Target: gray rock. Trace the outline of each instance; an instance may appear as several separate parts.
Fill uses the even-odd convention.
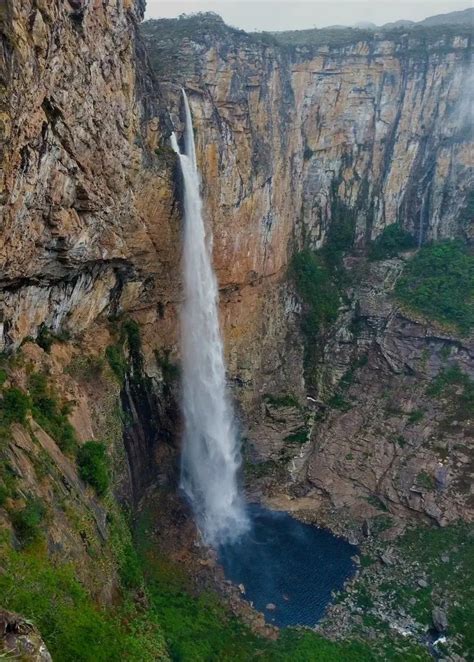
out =
[[[426,588],[428,587],[428,583],[425,579],[421,578],[417,581],[418,586],[422,588]]]
[[[448,621],[446,611],[440,607],[435,607],[432,611],[432,618],[433,624],[436,630],[441,633],[447,630],[448,626]]]

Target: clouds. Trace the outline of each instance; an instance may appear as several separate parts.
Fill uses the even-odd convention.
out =
[[[405,19],[417,21],[432,15],[464,9],[472,5],[468,0],[403,0],[396,2],[392,0],[321,0],[297,0],[293,2],[286,0],[147,0],[146,18],[175,17],[182,13],[189,13],[201,11],[213,11],[218,13],[231,25],[248,30],[277,30],[300,29],[338,24],[347,25],[368,21],[380,25],[387,22]]]

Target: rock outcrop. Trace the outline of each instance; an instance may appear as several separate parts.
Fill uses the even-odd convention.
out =
[[[2,657],[8,656],[12,659],[21,659],[28,660],[32,662],[52,662],[51,656],[35,627],[20,616],[16,614],[2,610],[0,610],[0,653],[2,653]]]

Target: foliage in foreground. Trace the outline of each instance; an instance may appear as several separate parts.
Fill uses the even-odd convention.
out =
[[[408,307],[442,323],[453,325],[463,334],[467,334],[474,326],[474,256],[467,246],[458,240],[453,240],[424,246],[407,264],[402,275],[396,284],[395,296]]]
[[[107,611],[96,606],[84,588],[75,577],[74,567],[69,564],[53,565],[41,543],[26,550],[18,551],[2,546],[2,565],[4,572],[0,574],[0,593],[3,607],[20,613],[37,625],[54,659],[61,662],[103,662],[115,660],[132,660],[148,662],[159,659],[167,659],[160,627],[153,612],[141,613],[132,603],[124,602],[118,609]]]

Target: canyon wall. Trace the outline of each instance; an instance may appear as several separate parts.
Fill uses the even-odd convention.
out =
[[[162,95],[178,133],[182,131],[180,87],[185,87],[192,107],[207,216],[213,235],[213,254],[221,290],[221,305],[230,373],[236,397],[243,407],[250,475],[247,488],[266,493],[273,503],[323,514],[333,526],[360,527],[360,522],[388,513],[402,520],[414,512],[443,524],[469,514],[469,428],[446,424],[446,408],[425,395],[437,372],[456,362],[473,377],[473,342],[402,310],[393,300],[392,291],[404,263],[393,259],[381,266],[366,264],[363,248],[390,224],[399,223],[411,233],[418,245],[452,237],[472,238],[472,219],[464,213],[473,183],[471,106],[473,90],[470,66],[472,55],[471,38],[465,33],[381,33],[349,43],[293,46],[268,35],[249,35],[225,26],[219,18],[207,15],[186,20],[147,22],[142,29]],[[318,249],[326,243],[331,226],[346,219],[355,224],[354,256],[346,265],[351,280],[335,326],[317,341],[316,387],[304,382],[304,344],[298,325],[302,308],[287,272],[291,255],[303,247]],[[346,404],[338,409],[327,404],[347,373],[353,381]]]
[[[207,219],[213,235],[213,256],[218,278],[229,375],[253,461],[273,462],[281,453],[284,439],[303,427],[308,430],[308,446],[285,449],[285,471],[279,486],[283,493],[314,494],[313,508],[322,494],[351,508],[342,497],[359,481],[363,499],[374,492],[366,447],[360,447],[364,477],[356,480],[352,465],[330,465],[340,446],[335,436],[320,453],[318,411],[308,406],[304,369],[304,344],[300,329],[301,303],[287,274],[290,256],[305,245],[317,249],[325,243],[332,223],[343,214],[355,219],[355,251],[397,220],[422,243],[446,237],[469,237],[473,231],[463,212],[472,182],[468,112],[472,89],[470,37],[454,34],[419,37],[401,33],[338,45],[294,46],[279,43],[271,36],[250,36],[227,27],[219,20],[147,23],[143,30],[147,50],[137,32],[144,3],[80,0],[47,2],[8,3],[2,12],[1,89],[0,105],[2,138],[0,348],[10,352],[47,334],[70,349],[57,363],[59,373],[79,354],[98,358],[113,344],[122,342],[121,322],[132,317],[140,329],[142,359],[131,352],[127,375],[119,396],[127,417],[124,435],[129,464],[122,466],[125,498],[137,502],[158,475],[159,461],[172,466],[179,423],[171,376],[179,357],[177,312],[180,301],[180,178],[169,144],[170,129],[182,130],[180,87],[185,85],[192,107]],[[316,402],[336,388],[347,367],[371,346],[380,347],[390,376],[414,369],[387,352],[387,329],[400,312],[383,304],[374,322],[370,307],[377,287],[371,279],[363,282],[342,309],[319,363],[320,387],[311,395]],[[464,358],[473,354],[466,341],[444,336],[416,321],[417,352],[424,356],[425,342],[451,343]],[[266,396],[290,393],[301,403],[283,419]],[[357,318],[370,327],[364,352],[350,325]],[[412,486],[405,477],[393,503],[406,502]],[[389,476],[390,452],[372,460]],[[377,382],[380,355],[376,353],[368,380]],[[99,435],[91,423],[80,438]],[[431,453],[429,460],[435,472],[438,455]],[[360,315],[363,296],[370,312]],[[342,474],[335,488],[326,482]]]

